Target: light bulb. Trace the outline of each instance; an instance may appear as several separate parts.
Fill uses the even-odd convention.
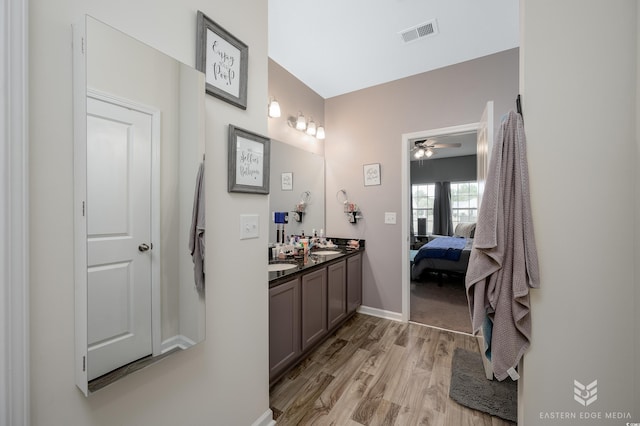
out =
[[[277,100],[274,99],[270,101],[268,108],[268,113],[269,117],[276,118],[281,116],[281,111],[280,106]]]
[[[307,126],[306,133],[311,136],[315,136],[316,134],[316,125],[314,121],[310,120]]]
[[[318,126],[317,129],[316,134],[316,138],[321,140],[325,139],[325,131],[323,126]]]
[[[432,151],[433,150],[429,148],[425,151],[424,156],[425,154],[427,158],[429,158],[435,153]]]
[[[305,118],[303,114],[301,113],[299,113],[296,123],[296,128],[297,130],[304,131],[306,128],[307,127]]]
[[[414,156],[418,159],[423,157],[425,155],[425,151],[423,149],[419,149],[419,150],[415,152]]]

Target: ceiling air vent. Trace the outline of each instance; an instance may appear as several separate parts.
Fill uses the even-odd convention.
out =
[[[399,33],[404,43],[408,43],[430,36],[436,35],[438,32],[436,21],[434,18],[433,20],[426,22],[402,31]]]

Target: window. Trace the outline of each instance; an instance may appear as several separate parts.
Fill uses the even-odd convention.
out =
[[[478,185],[476,181],[470,181],[466,182],[451,182],[451,196],[452,218],[453,226],[454,230],[458,223],[469,222],[477,222],[478,202]]]
[[[451,202],[453,230],[460,223],[477,221],[478,201],[478,184],[474,181],[469,181],[465,182],[451,182]],[[422,218],[426,219],[426,233],[432,233],[434,219],[433,212],[435,193],[435,184],[416,184],[412,185],[412,211],[413,233],[420,236],[418,225],[418,219]]]
[[[419,235],[418,228],[418,218],[422,218],[426,219],[426,232],[428,233],[432,232],[433,226],[433,210],[434,202],[435,184],[416,184],[412,186],[412,211],[413,231],[415,235]]]

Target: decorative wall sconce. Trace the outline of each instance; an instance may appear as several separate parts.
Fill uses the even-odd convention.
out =
[[[318,126],[311,117],[308,122],[304,115],[300,111],[297,116],[298,117],[289,116],[287,122],[289,126],[303,132],[320,140],[325,139],[325,131],[323,126]]]
[[[359,208],[355,203],[349,201],[347,195],[346,190],[342,189],[336,193],[336,198],[338,202],[343,204],[343,211],[347,219],[347,221],[353,224],[357,224],[357,219],[362,219],[363,217]]]
[[[281,116],[281,110],[280,106],[278,102],[275,98],[271,98],[271,99],[268,105],[268,116],[272,118],[276,118]]]
[[[293,216],[296,222],[302,222],[305,211],[307,206],[310,201],[311,196],[310,191],[306,191],[301,194],[301,198],[299,202],[294,206]]]

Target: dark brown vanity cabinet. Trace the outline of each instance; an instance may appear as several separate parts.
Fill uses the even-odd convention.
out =
[[[304,351],[322,338],[328,332],[327,323],[327,270],[325,268],[302,275],[301,280],[301,313],[302,351]]]
[[[347,316],[358,309],[357,308],[362,304],[362,254],[360,254],[346,258],[346,280],[347,284],[346,295],[346,302]]]
[[[313,265],[307,270],[299,271],[288,280],[281,279],[269,289],[269,373],[270,383],[274,383],[288,370],[325,339],[361,306],[362,294],[362,254],[358,253]]]
[[[300,279],[296,278],[269,289],[269,377],[272,378],[283,370],[301,354],[300,340]]]
[[[327,305],[328,329],[330,330],[340,324],[347,314],[346,293],[346,261],[344,260],[331,264],[327,268]]]

